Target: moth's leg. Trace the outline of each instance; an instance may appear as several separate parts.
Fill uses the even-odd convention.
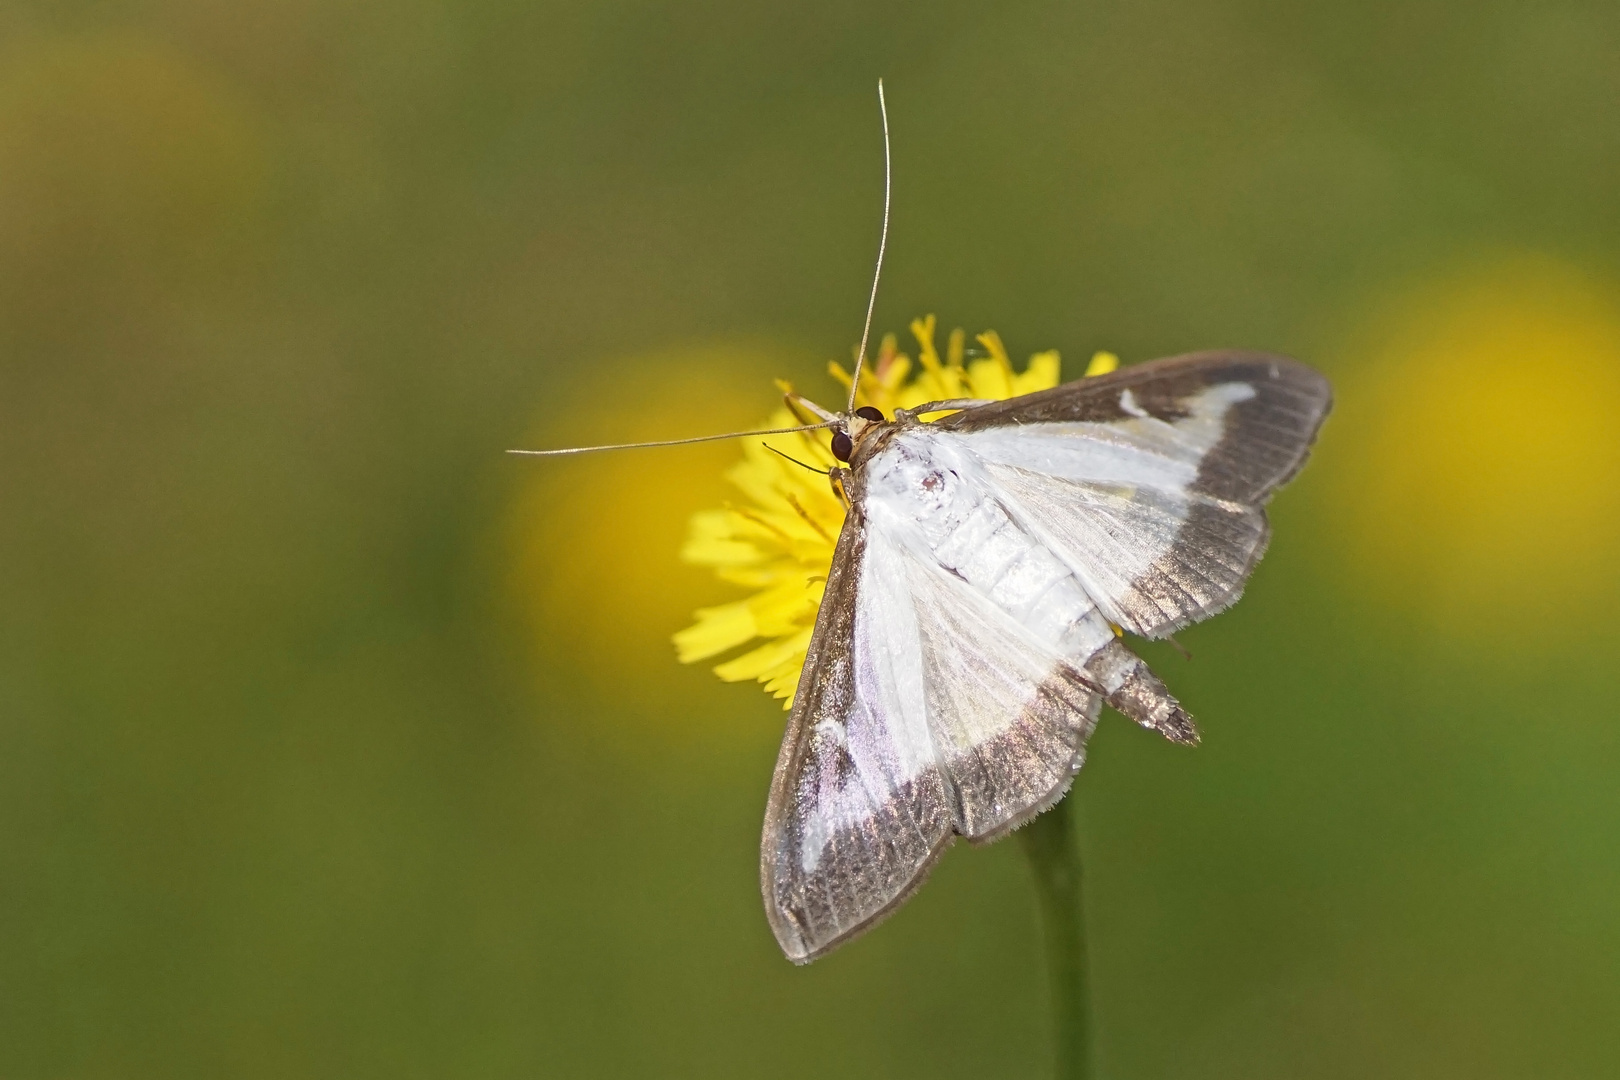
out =
[[[1193,720],[1144,662],[1116,639],[1091,656],[1084,665],[1086,673],[1106,694],[1107,704],[1144,727],[1157,731],[1173,742],[1195,745],[1200,739]]]
[[[833,494],[841,501],[847,513],[851,507],[851,502],[848,492],[849,469],[834,466],[828,473],[830,484]]]

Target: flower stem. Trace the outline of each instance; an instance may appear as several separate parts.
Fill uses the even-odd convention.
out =
[[[1050,982],[1054,1024],[1055,1076],[1060,1080],[1093,1080],[1091,1048],[1091,1023],[1081,891],[1082,875],[1080,856],[1074,841],[1069,800],[1065,799],[1017,832],[1030,864],[1042,920]]]

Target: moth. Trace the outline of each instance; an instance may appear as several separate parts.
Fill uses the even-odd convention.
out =
[[[772,781],[763,832],[761,872],[767,918],[786,957],[805,964],[869,928],[909,898],[956,835],[979,843],[996,840],[1062,799],[1084,759],[1085,746],[1104,704],[1179,744],[1199,740],[1193,719],[1120,635],[1163,638],[1234,604],[1268,543],[1267,499],[1301,468],[1332,401],[1327,379],[1296,360],[1257,352],[1218,351],[1153,361],[1007,400],[934,402],[886,418],[870,406],[831,417],[834,454],[846,464],[830,473],[848,507]]]

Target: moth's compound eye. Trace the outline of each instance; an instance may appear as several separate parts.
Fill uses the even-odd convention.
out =
[[[839,431],[833,435],[831,442],[831,449],[835,457],[839,460],[848,463],[853,452],[853,443],[847,432]]]
[[[877,408],[870,406],[863,406],[855,410],[855,415],[872,422],[882,423],[885,419],[883,413]]]

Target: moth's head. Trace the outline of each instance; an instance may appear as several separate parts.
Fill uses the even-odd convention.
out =
[[[862,406],[842,418],[842,425],[836,429],[831,442],[831,448],[835,457],[846,464],[851,462],[857,447],[875,428],[887,423],[882,412],[873,406]]]

